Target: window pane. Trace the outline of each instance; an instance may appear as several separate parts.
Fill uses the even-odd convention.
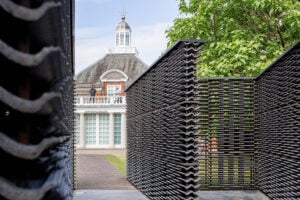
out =
[[[109,144],[109,114],[99,114],[99,143],[102,144]]]
[[[114,114],[114,144],[121,144],[121,114]]]
[[[113,85],[108,85],[107,92],[108,96],[110,96],[114,95],[115,91],[115,86]]]
[[[124,33],[120,33],[120,45],[124,45]]]
[[[75,138],[75,144],[79,144],[80,142],[80,116],[79,114],[75,114],[74,124]]]
[[[121,91],[121,85],[108,85],[107,88],[107,92],[108,96],[113,96],[118,95]]]
[[[129,46],[129,33],[126,33],[126,46]]]
[[[116,44],[118,47],[119,43],[119,33],[117,33],[116,36]]]
[[[86,114],[85,117],[85,140],[87,145],[95,145],[96,143],[96,114]]]

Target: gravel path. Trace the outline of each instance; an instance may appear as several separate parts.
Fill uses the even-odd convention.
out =
[[[84,155],[76,154],[76,181],[77,185],[76,189],[97,189],[122,190],[135,189],[119,171],[114,167],[105,159],[103,155]]]

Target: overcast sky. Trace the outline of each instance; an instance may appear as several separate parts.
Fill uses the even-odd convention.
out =
[[[139,56],[146,64],[150,65],[167,49],[167,42],[164,31],[171,26],[174,19],[179,16],[177,7],[178,1],[176,0],[75,0],[75,70],[76,74],[92,64],[96,62],[104,56],[107,49],[112,49],[114,45],[114,33],[116,25],[121,21],[121,15],[123,8],[126,12],[126,21],[130,26],[132,30],[132,44],[139,50]]]

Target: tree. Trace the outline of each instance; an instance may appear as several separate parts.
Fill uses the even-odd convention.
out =
[[[181,38],[199,38],[205,41],[201,51],[200,61],[200,66],[197,74],[201,77],[222,77],[245,76],[255,76],[275,59],[294,42],[300,39],[300,5],[299,1],[291,0],[188,0],[179,0],[179,12],[183,16],[175,19],[171,28],[166,31],[167,37],[169,41],[169,45]]]

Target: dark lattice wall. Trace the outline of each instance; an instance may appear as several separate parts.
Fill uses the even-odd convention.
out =
[[[264,72],[256,79],[256,86],[257,118],[256,124],[257,126],[258,161],[257,165],[258,181],[258,185],[261,190],[273,199],[284,199],[293,200],[300,199],[300,42],[299,42],[289,50],[282,57],[276,61]]]
[[[127,90],[127,110],[128,146],[127,157],[128,167],[127,172],[128,180],[151,199],[195,199],[197,189],[199,184],[198,171],[197,133],[195,115],[198,102],[195,100],[198,88],[196,77],[196,61],[198,48],[202,43],[199,41],[183,41],[178,42],[164,55],[143,75]]]
[[[196,46],[200,43],[180,41],[171,49],[128,89],[128,179],[151,199],[194,199],[198,180],[202,189],[259,189],[273,199],[278,200],[293,200],[300,199],[300,139],[299,135],[300,125],[300,42],[297,43],[256,78],[195,79],[195,72]]]
[[[73,125],[73,82],[72,51],[72,0],[22,0],[18,1],[6,0],[0,0],[0,21],[1,25],[0,38],[0,63],[1,67],[0,82],[0,199],[27,200],[53,200],[72,199],[73,187],[73,143],[72,139]]]
[[[199,121],[200,131],[198,140],[200,145],[199,147],[200,157],[200,177],[201,189],[253,189],[255,185],[254,180],[255,165],[254,160],[254,144],[255,146],[254,136],[254,79],[200,79],[199,107]]]

